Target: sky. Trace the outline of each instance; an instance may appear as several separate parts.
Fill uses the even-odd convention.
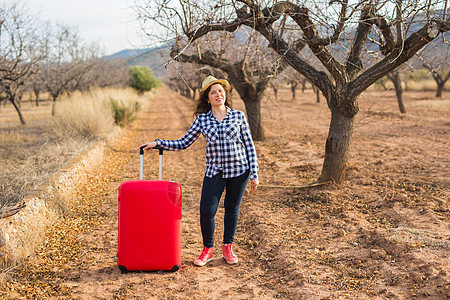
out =
[[[22,2],[30,14],[38,14],[40,21],[49,21],[53,24],[60,23],[78,28],[80,38],[86,43],[97,42],[104,51],[104,55],[109,55],[125,49],[133,49],[146,47],[144,39],[140,36],[139,25],[134,19],[133,10],[129,7],[133,4],[133,0],[22,0]]]

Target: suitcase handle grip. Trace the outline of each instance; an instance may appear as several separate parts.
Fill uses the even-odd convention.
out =
[[[159,180],[162,180],[162,161],[163,153],[164,149],[159,145],[158,145],[153,148],[159,150]],[[140,149],[140,161],[139,176],[139,180],[143,180],[143,162],[144,148],[147,146],[141,146]]]
[[[152,149],[156,149],[159,150],[159,155],[163,155],[163,153],[164,149],[159,145],[156,146]],[[140,149],[140,155],[143,155],[144,153],[144,148],[147,146],[141,146]]]

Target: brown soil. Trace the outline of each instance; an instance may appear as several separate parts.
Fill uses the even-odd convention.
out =
[[[261,169],[261,184],[257,191],[244,196],[234,248],[240,260],[239,265],[229,266],[224,262],[219,251],[223,210],[219,209],[215,259],[202,269],[191,264],[202,248],[198,214],[199,196],[204,169],[204,142],[202,138],[185,151],[164,153],[164,178],[178,181],[183,188],[183,225],[182,266],[178,272],[135,272],[121,274],[116,265],[117,237],[117,189],[122,181],[138,178],[138,145],[156,138],[180,138],[192,123],[192,102],[163,87],[139,120],[135,122],[123,138],[108,151],[102,168],[91,174],[86,182],[80,183],[67,215],[51,229],[44,244],[30,261],[10,272],[10,277],[0,292],[2,298],[69,299],[272,299],[361,299],[376,298],[409,299],[413,298],[446,299],[450,297],[449,268],[449,169],[450,99],[434,99],[432,92],[410,92],[405,95],[406,115],[399,114],[393,92],[367,92],[361,97],[357,128],[354,134],[346,181],[343,185],[329,185],[310,188],[299,188],[315,181],[320,174],[330,113],[325,103],[315,103],[314,95],[308,92],[299,94],[297,101],[291,101],[289,93],[285,90],[276,101],[271,97],[262,104],[266,141],[256,143]],[[157,152],[145,155],[145,179],[157,178]],[[236,108],[243,109],[240,99],[234,103]]]

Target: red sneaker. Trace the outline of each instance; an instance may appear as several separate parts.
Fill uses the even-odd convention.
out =
[[[238,263],[238,259],[236,255],[233,253],[232,248],[232,244],[224,244],[226,245],[222,245],[223,256],[228,264],[234,264]]]
[[[194,262],[195,265],[200,266],[204,266],[204,265],[212,260],[213,252],[213,248],[211,247],[212,248],[203,247],[203,250],[201,254]]]

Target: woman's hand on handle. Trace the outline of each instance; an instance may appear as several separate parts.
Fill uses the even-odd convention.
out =
[[[147,151],[149,150],[153,150],[152,149],[157,146],[157,142],[155,141],[151,141],[153,142],[150,142],[143,144],[140,146],[139,147],[139,148],[144,147],[146,147],[142,149],[144,150]]]
[[[258,179],[255,179],[251,180],[251,188],[250,192],[252,192],[256,190],[258,185],[259,185],[259,181]]]

